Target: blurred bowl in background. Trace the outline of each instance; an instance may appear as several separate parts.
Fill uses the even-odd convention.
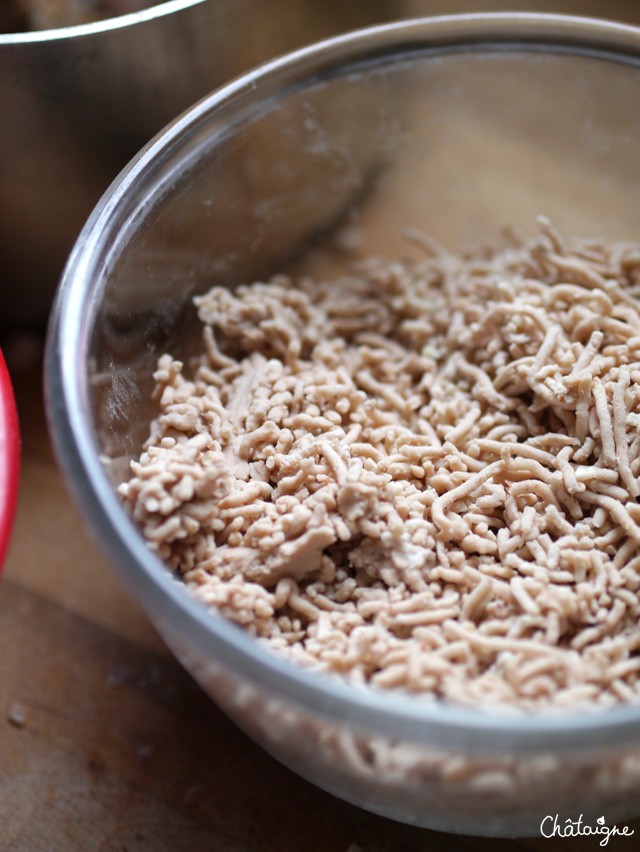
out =
[[[0,34],[0,290],[1,323],[43,325],[66,258],[86,218],[104,190],[134,154],[170,120],[219,85],[260,62],[291,49],[341,31],[377,21],[391,0],[324,0],[323,4],[308,0],[269,0],[173,0],[112,19],[60,29]]]
[[[2,569],[12,529],[17,499],[19,478],[20,452],[19,426],[13,390],[10,376],[3,356],[0,351],[0,574]]]

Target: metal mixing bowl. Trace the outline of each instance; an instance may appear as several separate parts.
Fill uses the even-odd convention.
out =
[[[150,138],[179,113],[218,86],[255,65],[288,50],[347,29],[379,21],[388,0],[361,3],[357,0],[327,0],[320,4],[311,0],[272,0],[267,4],[249,0],[171,0],[148,9],[99,22],[38,32],[0,33],[0,320],[4,323],[43,324],[67,256],[88,214],[118,172]]]
[[[350,687],[325,675],[312,675],[268,652],[242,631],[192,600],[148,548],[123,508],[115,489],[148,432],[152,368],[163,350],[186,357],[194,338],[192,296],[211,286],[261,278],[287,266],[326,268],[344,261],[335,234],[347,227],[360,252],[391,259],[405,252],[404,228],[415,225],[452,248],[492,235],[506,222],[532,232],[536,215],[543,212],[567,233],[637,241],[640,212],[640,91],[640,29],[594,21],[550,16],[491,15],[442,18],[386,26],[334,39],[272,63],[221,89],[174,122],[129,165],[95,209],[72,252],[57,299],[49,334],[46,380],[48,415],[61,466],[93,534],[178,657],[229,715],[284,763],[339,796],[391,817],[442,830],[491,835],[539,834],[541,822],[548,815],[612,822],[640,814],[640,707],[547,714],[488,713]]]

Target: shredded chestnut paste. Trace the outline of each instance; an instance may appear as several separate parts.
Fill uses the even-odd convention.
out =
[[[158,409],[147,444],[119,491],[154,552],[181,576],[192,594],[298,664],[344,675],[352,682],[411,691],[457,703],[508,704],[533,708],[597,702],[606,705],[640,699],[640,252],[637,246],[565,238],[543,217],[537,237],[529,242],[509,233],[499,245],[453,255],[423,237],[424,259],[391,263],[369,260],[333,281],[278,277],[229,290],[218,286],[194,301],[204,327],[202,356],[188,367],[165,353],[154,374]]]

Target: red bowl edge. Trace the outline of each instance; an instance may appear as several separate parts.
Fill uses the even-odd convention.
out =
[[[11,378],[1,351],[0,352],[0,576],[11,534],[17,502],[20,467],[20,435],[19,422]]]

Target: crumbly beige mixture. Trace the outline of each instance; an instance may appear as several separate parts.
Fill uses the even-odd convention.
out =
[[[346,675],[352,682],[400,688],[456,702],[545,707],[595,701],[605,705],[640,699],[640,361],[640,251],[634,246],[565,239],[543,218],[538,238],[527,243],[511,235],[502,246],[453,256],[424,238],[425,261],[388,263],[371,260],[337,281],[275,279],[230,290],[217,287],[195,301],[204,327],[204,351],[188,376],[183,364],[164,354],[155,374],[158,411],[145,449],[119,491],[154,551],[182,576],[190,592],[296,663]]]

